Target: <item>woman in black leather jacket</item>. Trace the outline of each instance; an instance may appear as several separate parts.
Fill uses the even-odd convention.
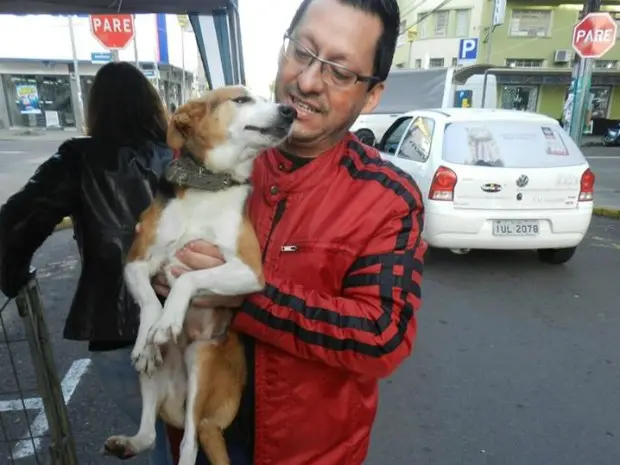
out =
[[[159,177],[172,158],[172,152],[166,144],[167,118],[162,102],[155,89],[142,73],[130,63],[108,63],[98,71],[89,95],[87,121],[88,137],[71,139],[63,143],[55,154],[40,166],[22,189],[11,197],[0,209],[0,288],[8,297],[14,297],[27,280],[32,256],[64,217],[71,216],[82,264],[79,281],[64,329],[64,339],[88,341],[93,364],[107,390],[120,409],[139,423],[141,408],[138,375],[131,367],[130,353],[138,328],[139,309],[129,294],[123,279],[123,267],[140,213],[147,208],[156,190]],[[151,464],[164,465],[170,463],[161,448],[166,442],[158,426],[158,445],[151,459]]]

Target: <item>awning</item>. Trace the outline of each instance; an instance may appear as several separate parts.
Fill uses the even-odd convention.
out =
[[[68,14],[125,13],[145,14],[152,13],[187,14],[193,27],[208,83],[210,88],[232,84],[245,84],[245,76],[241,43],[241,35],[238,8],[238,0],[51,0],[0,0],[0,13],[17,14]]]

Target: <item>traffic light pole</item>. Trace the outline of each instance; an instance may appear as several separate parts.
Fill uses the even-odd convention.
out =
[[[576,63],[573,69],[573,74],[571,78],[571,85],[569,98],[565,105],[572,107],[570,112],[569,131],[570,136],[578,146],[580,146],[584,129],[585,117],[590,104],[589,100],[593,66],[593,59],[589,58],[585,59],[576,54]],[[584,16],[590,13],[600,11],[601,0],[585,0],[584,5]]]

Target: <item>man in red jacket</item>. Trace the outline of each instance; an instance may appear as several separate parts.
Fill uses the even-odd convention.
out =
[[[360,465],[366,457],[378,399],[378,380],[391,374],[411,352],[416,332],[415,313],[421,302],[420,286],[426,245],[420,236],[423,228],[423,201],[414,180],[380,158],[376,150],[360,143],[348,130],[360,113],[372,110],[380,98],[391,64],[399,31],[399,10],[396,0],[303,0],[284,38],[275,88],[276,100],[294,105],[298,113],[292,136],[280,149],[268,151],[257,160],[252,178],[253,192],[248,202],[249,213],[260,239],[267,285],[263,292],[248,296],[234,319],[233,327],[244,335],[250,372],[248,388],[235,423],[226,432],[233,465]],[[221,264],[222,256],[207,243],[193,243],[179,256],[189,269],[203,269]],[[239,301],[218,299],[203,304],[238,306]],[[178,448],[178,435],[171,431],[173,449]],[[157,290],[165,296],[167,288],[156,283]]]

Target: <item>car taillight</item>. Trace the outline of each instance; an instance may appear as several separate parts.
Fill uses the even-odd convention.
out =
[[[440,166],[435,173],[429,191],[429,200],[446,201],[453,201],[454,195],[454,189],[457,183],[457,176],[454,171],[444,166]]]
[[[593,199],[594,193],[595,175],[589,168],[584,171],[581,178],[579,198],[579,201],[592,201]]]

